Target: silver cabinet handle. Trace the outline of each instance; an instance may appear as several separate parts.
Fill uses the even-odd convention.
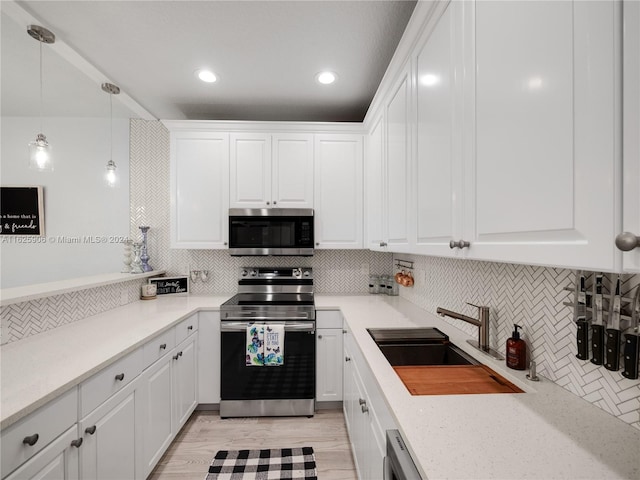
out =
[[[361,407],[362,414],[363,413],[367,413],[369,411],[367,406],[365,405],[367,404],[363,404]]]
[[[191,325],[190,324],[187,328],[187,330],[193,330],[193,326]]]
[[[453,240],[450,240],[449,245],[450,249],[456,248],[460,248],[460,249],[469,247],[471,242],[465,241],[461,239],[457,242]]]
[[[115,380],[122,381],[123,381],[125,376],[124,373],[121,373],[115,376]]]
[[[366,404],[366,400],[361,398],[359,398],[359,403],[360,405],[364,405]]]
[[[321,244],[318,242],[316,242],[316,246],[319,246]]]
[[[636,248],[640,247],[640,236],[637,236],[632,233],[628,232],[624,232],[616,236],[615,243],[618,249],[622,251],[630,251]]]
[[[183,352],[181,351],[177,353],[173,358],[175,360],[179,359],[183,354]]]
[[[270,202],[268,201],[265,203],[268,205],[270,205]]]
[[[35,434],[28,436],[24,438],[22,443],[30,446],[34,446],[37,442],[39,438],[39,434],[35,433]]]
[[[91,435],[95,434],[97,427],[98,426],[94,425],[90,427],[87,427],[84,432],[90,435]]]
[[[166,349],[167,345],[168,344],[164,343],[159,346],[160,350],[162,350]]]
[[[79,438],[77,439],[72,441],[70,445],[75,447],[79,449],[83,442],[83,438]]]
[[[345,362],[347,362],[351,361],[351,358],[347,356],[345,358]]]
[[[277,203],[278,202],[274,200],[273,203],[273,205],[276,205]]]
[[[223,245],[226,246],[227,246],[227,242],[224,242]]]
[[[379,246],[382,247],[386,247],[388,244],[385,242],[380,242]]]
[[[318,339],[322,339],[322,335],[318,335]]]

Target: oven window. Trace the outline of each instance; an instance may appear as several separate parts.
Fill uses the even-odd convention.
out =
[[[246,332],[222,332],[221,337],[221,396],[223,400],[284,399],[306,399],[315,398],[315,334],[306,332],[285,332],[285,351],[284,365],[271,367],[251,366],[246,366]]]

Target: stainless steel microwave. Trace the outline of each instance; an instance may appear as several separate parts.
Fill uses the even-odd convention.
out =
[[[264,256],[268,255],[277,256],[312,256],[314,245],[314,222],[313,209],[239,209],[235,208],[229,210],[229,251],[232,256]]]

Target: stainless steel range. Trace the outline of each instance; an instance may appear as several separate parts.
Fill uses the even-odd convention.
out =
[[[273,416],[313,416],[315,408],[315,310],[313,295],[313,274],[311,268],[284,268],[246,267],[240,269],[237,294],[221,306],[221,392],[220,417]],[[247,365],[249,339],[247,331],[254,327],[265,329],[280,326],[284,328],[283,362],[275,366],[266,366]]]

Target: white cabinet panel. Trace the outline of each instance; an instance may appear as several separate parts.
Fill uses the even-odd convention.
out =
[[[363,153],[362,135],[334,134],[317,134],[315,138],[314,180],[315,184],[315,232],[316,248],[361,249],[363,245]]]
[[[231,135],[230,202],[231,208],[265,208],[271,204],[271,136],[267,134],[253,133],[238,133]]]
[[[207,312],[199,312],[198,365],[198,404],[218,404],[220,400],[220,316],[219,312],[205,311]]]
[[[626,0],[623,4],[624,21],[623,54],[623,129],[623,170],[622,174],[623,192],[623,218],[622,231],[631,233],[640,238],[640,133],[640,59],[640,1]],[[622,253],[623,269],[628,272],[640,272],[640,245],[633,250]]]
[[[313,134],[279,134],[272,137],[273,146],[272,189],[273,206],[281,208],[313,208],[313,190],[314,186],[313,177],[314,173],[313,166]]]
[[[387,136],[386,174],[387,182],[386,222],[388,243],[390,249],[394,251],[403,251],[402,246],[405,251],[409,243],[409,223],[411,212],[409,205],[409,198],[411,198],[411,186],[410,143],[409,105],[410,81],[408,71],[405,72],[386,108]]]
[[[615,268],[617,255],[612,247],[615,226],[616,158],[617,73],[615,63],[617,17],[615,2],[475,2],[475,48],[475,59],[468,71],[475,71],[475,152],[468,157],[464,174],[466,181],[465,240],[472,242],[466,256],[472,258],[606,270]]]
[[[366,178],[365,183],[366,201],[365,205],[366,217],[367,247],[371,250],[385,251],[386,243],[386,234],[383,227],[384,206],[386,201],[386,182],[383,174],[384,164],[384,141],[385,135],[384,118],[381,114],[376,120],[367,138],[365,172]]]
[[[227,242],[229,194],[229,137],[227,133],[207,132],[179,132],[171,132],[171,171],[170,175],[171,203],[170,207],[171,221],[171,231],[170,235],[172,248],[206,249],[217,249],[226,248]]]
[[[417,216],[415,251],[419,253],[449,256],[459,254],[461,250],[449,248],[450,239],[460,239],[462,222],[461,214],[462,196],[462,67],[461,43],[462,9],[459,2],[449,2],[436,25],[426,33],[423,43],[417,51],[416,60],[417,77],[416,86],[417,126],[416,190]]]
[[[184,425],[197,405],[198,398],[197,393],[197,335],[193,335],[177,346],[172,357],[173,361],[174,375],[174,387],[173,391],[174,397],[174,435]]]
[[[343,401],[343,343],[342,339],[343,335],[342,328],[318,328],[316,331],[316,363],[317,367],[316,372],[316,401],[320,402],[325,401]]]

